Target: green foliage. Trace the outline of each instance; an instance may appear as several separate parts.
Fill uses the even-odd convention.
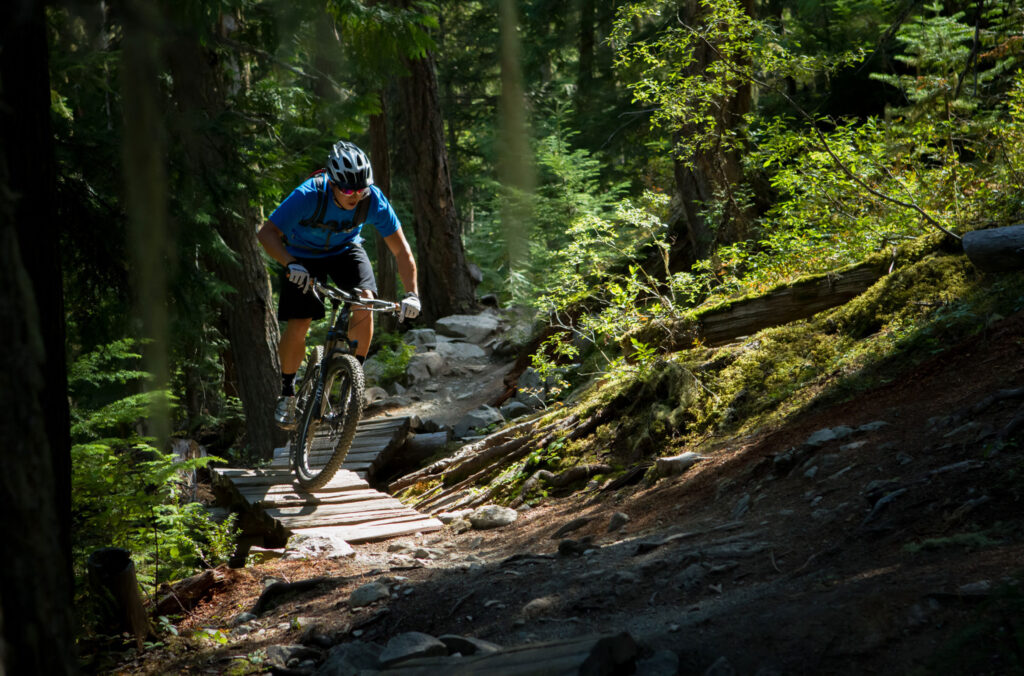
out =
[[[198,567],[209,567],[224,562],[234,549],[233,517],[221,524],[213,523],[202,504],[186,502],[183,493],[186,477],[220,459],[211,456],[182,461],[153,447],[151,441],[139,432],[155,403],[168,393],[140,393],[123,396],[114,391],[101,392],[100,387],[111,383],[129,387],[147,376],[133,367],[138,358],[132,341],[122,340],[83,356],[70,366],[69,387],[72,394],[72,492],[73,548],[76,574],[81,580],[85,573],[85,561],[91,552],[102,547],[120,547],[132,552],[140,582],[152,589],[160,582],[189,575]]]
[[[589,215],[577,219],[568,230],[570,237],[565,247],[554,254],[545,290],[534,303],[559,331],[550,337],[533,358],[534,366],[545,378],[555,374],[559,364],[581,357],[581,349],[596,352],[592,367],[602,370],[626,366],[643,370],[651,366],[657,357],[653,348],[632,337],[625,352],[621,349],[620,338],[642,327],[659,326],[671,332],[706,295],[710,279],[706,273],[672,273],[669,266],[670,239],[664,221],[669,198],[662,193],[645,192],[637,202],[627,199],[618,204],[612,220]],[[584,307],[586,313],[574,317]]]
[[[381,387],[386,387],[400,379],[405,373],[412,357],[416,351],[414,346],[405,342],[399,334],[391,333],[380,335],[377,341],[379,348],[374,355],[374,359],[382,368],[376,384]]]

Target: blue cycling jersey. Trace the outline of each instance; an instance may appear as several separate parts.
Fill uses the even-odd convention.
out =
[[[301,222],[313,216],[317,208],[318,196],[315,177],[311,177],[298,186],[274,211],[269,220],[284,233],[286,249],[292,255],[301,258],[319,258],[334,255],[348,248],[351,244],[363,242],[360,235],[362,226],[351,227],[357,209],[345,210],[338,206],[332,198],[327,200],[327,208],[321,223],[305,225]],[[382,236],[386,237],[398,231],[401,225],[388,200],[376,186],[371,186],[369,195],[362,199],[370,201],[365,223],[373,225]]]

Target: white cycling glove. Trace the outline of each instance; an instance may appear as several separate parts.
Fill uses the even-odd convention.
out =
[[[312,279],[309,272],[304,266],[297,262],[291,262],[287,267],[288,277],[289,281],[295,284],[305,293],[308,291],[312,283]]]
[[[409,319],[414,319],[420,314],[421,308],[421,304],[420,300],[416,294],[409,292],[405,296],[401,302],[399,318],[399,322]]]

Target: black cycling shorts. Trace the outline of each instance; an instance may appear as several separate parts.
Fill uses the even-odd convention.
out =
[[[377,293],[377,288],[372,266],[366,253],[361,245],[353,244],[339,254],[321,258],[299,258],[298,262],[304,266],[314,278],[322,281],[329,278],[334,284],[344,290],[350,291],[357,288]],[[311,292],[303,294],[299,287],[288,280],[287,269],[284,269],[281,281],[279,302],[277,316],[279,321],[311,318],[315,320],[323,318],[326,314],[324,305]]]

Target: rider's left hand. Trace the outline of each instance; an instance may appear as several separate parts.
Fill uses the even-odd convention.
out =
[[[414,319],[420,314],[421,308],[421,301],[415,293],[409,292],[405,296],[401,302],[401,306],[399,318],[399,322],[409,319]]]

